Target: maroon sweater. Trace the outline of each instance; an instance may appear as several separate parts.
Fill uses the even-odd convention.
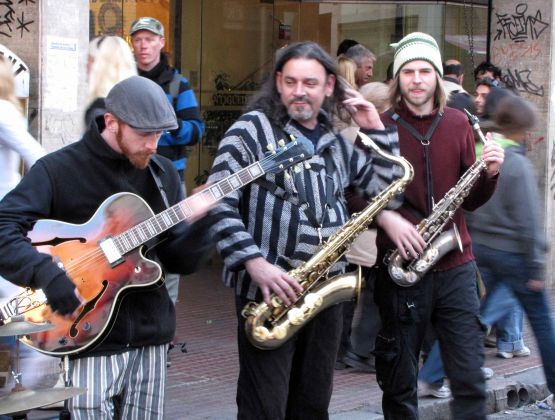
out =
[[[430,141],[429,149],[433,180],[433,195],[435,203],[439,202],[456,183],[463,174],[476,160],[474,135],[466,116],[458,110],[447,107]],[[411,163],[414,169],[414,177],[405,190],[405,204],[397,210],[402,216],[416,225],[423,217],[427,216],[427,188],[424,146],[400,124],[395,122],[386,114],[381,115],[384,125],[397,125],[399,136],[401,155]],[[453,219],[457,226],[462,240],[463,248],[462,253],[457,249],[448,253],[434,266],[433,271],[444,271],[458,266],[474,259],[471,247],[471,241],[462,210],[460,207],[456,212]],[[463,203],[462,208],[472,211],[486,202],[494,192],[498,176],[488,178],[484,171]],[[402,102],[398,114],[424,136],[434,119],[435,113],[425,116],[415,116]],[[382,261],[387,250],[396,248],[382,229],[378,229],[377,241],[378,253],[378,262]],[[444,230],[449,230],[453,222],[449,222]],[[417,211],[421,217],[416,216]]]

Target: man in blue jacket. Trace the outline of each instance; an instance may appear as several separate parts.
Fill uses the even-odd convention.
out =
[[[155,82],[162,87],[174,109],[177,117],[178,125],[177,129],[165,131],[160,140],[158,147],[158,153],[172,160],[182,179],[186,166],[185,146],[191,146],[199,142],[203,135],[205,126],[201,119],[200,112],[196,98],[187,78],[180,74],[178,70],[169,65],[167,56],[162,51],[165,45],[164,27],[158,20],[151,17],[141,17],[132,24],[130,31],[134,52],[139,74]]]

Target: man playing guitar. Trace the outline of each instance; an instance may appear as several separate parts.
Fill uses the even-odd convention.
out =
[[[145,211],[157,214],[183,200],[180,180],[170,160],[155,155],[158,140],[164,131],[178,128],[175,114],[160,86],[147,79],[135,75],[117,84],[106,97],[106,113],[91,124],[81,140],[48,155],[36,163],[16,188],[0,202],[0,275],[20,286],[43,290],[47,300],[40,313],[55,324],[68,322],[68,334],[56,335],[56,352],[63,354],[73,341],[94,331],[98,334],[79,351],[69,350],[71,386],[89,388],[86,393],[72,399],[69,406],[75,418],[112,418],[114,414],[114,399],[121,401],[119,418],[163,418],[167,347],[175,332],[175,310],[165,287],[160,287],[163,278],[158,263],[145,258],[141,253],[125,253],[126,246],[150,236],[154,238],[144,243],[148,256],[161,263],[164,270],[188,275],[195,270],[209,246],[201,221],[193,224],[179,223],[158,236],[157,227],[168,221],[165,214],[150,225],[143,221]],[[210,203],[193,200],[185,211],[188,221],[198,220],[207,212]],[[51,235],[36,233],[39,219],[55,219],[60,222],[51,222]],[[135,236],[114,234],[139,223]],[[62,257],[76,248],[84,252],[62,261]],[[124,293],[133,281],[137,283],[131,293]],[[58,250],[50,255],[46,250],[51,248]]]

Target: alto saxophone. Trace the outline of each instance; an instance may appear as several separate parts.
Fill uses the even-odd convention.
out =
[[[434,207],[429,217],[422,220],[416,228],[426,243],[423,253],[417,258],[408,261],[403,258],[397,249],[386,258],[389,274],[393,281],[400,286],[407,287],[414,285],[447,253],[457,248],[462,252],[463,248],[459,233],[455,225],[448,231],[442,232],[444,227],[452,218],[487,165],[483,160],[477,160],[463,175],[459,180]],[[478,118],[470,113],[465,109],[469,122],[484,145],[487,141],[480,128]]]
[[[300,266],[287,273],[296,279],[304,289],[290,306],[285,306],[277,295],[271,294],[271,304],[251,302],[244,307],[242,314],[246,319],[245,326],[248,339],[256,347],[262,349],[273,349],[279,347],[308,322],[324,309],[339,302],[359,297],[361,280],[360,268],[356,272],[339,275],[318,282],[348,250],[350,245],[361,232],[365,231],[377,213],[383,209],[397,194],[402,193],[413,176],[413,168],[407,160],[382,151],[368,136],[360,132],[359,136],[364,144],[385,159],[392,161],[402,167],[404,171],[403,176],[395,181],[377,195],[365,209],[355,214],[319,248],[315,255]]]

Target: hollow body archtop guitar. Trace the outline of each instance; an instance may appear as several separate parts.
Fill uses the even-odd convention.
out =
[[[202,200],[213,203],[267,173],[276,173],[311,157],[314,152],[313,144],[306,138],[300,137],[267,153],[262,159],[155,215],[147,203],[137,195],[124,192],[112,195],[103,202],[88,222],[78,225],[52,220],[39,220],[28,234],[34,247],[40,252],[51,255],[53,261],[66,271],[85,301],[73,317],[65,318],[51,311],[41,290],[25,289],[0,307],[0,318],[5,322],[23,317],[25,321],[41,323],[46,322],[55,325],[50,330],[25,335],[21,341],[42,353],[57,356],[77,354],[100,344],[109,331],[118,309],[118,302],[125,292],[155,285],[162,279],[162,268],[155,262],[144,257],[144,246],[146,242],[190,217],[192,200]]]

